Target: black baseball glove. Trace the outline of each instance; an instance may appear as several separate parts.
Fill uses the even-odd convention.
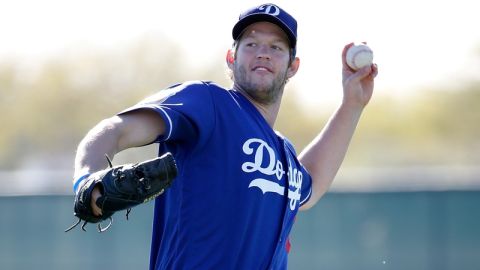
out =
[[[111,161],[107,158],[110,168],[96,172],[88,176],[81,184],[75,196],[74,209],[74,215],[79,218],[78,222],[68,228],[65,232],[70,231],[83,221],[82,230],[85,230],[86,223],[98,223],[98,227],[99,232],[103,232],[109,228],[112,222],[112,216],[116,211],[127,210],[127,218],[132,207],[150,201],[163,193],[165,189],[169,187],[177,174],[177,169],[175,161],[171,153],[167,153],[162,156],[154,159],[135,164],[128,164],[113,167]],[[92,191],[97,185],[100,189],[102,196],[96,200],[96,204],[102,211],[102,216],[95,216],[90,206]],[[106,219],[110,220],[109,224],[104,228],[99,224]]]

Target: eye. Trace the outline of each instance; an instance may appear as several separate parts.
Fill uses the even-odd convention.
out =
[[[256,47],[257,45],[257,44],[253,42],[250,42],[245,45],[248,47]]]
[[[272,49],[280,51],[284,49],[283,48],[279,46],[275,45],[272,45],[271,49],[272,47]]]

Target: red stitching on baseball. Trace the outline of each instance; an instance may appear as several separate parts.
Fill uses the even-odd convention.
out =
[[[353,60],[352,64],[353,64],[355,69],[359,69],[359,67],[358,67],[356,62],[356,58],[359,53],[365,52],[369,52],[371,51],[367,49],[363,49],[361,50],[360,50],[356,52],[355,53],[352,58]]]

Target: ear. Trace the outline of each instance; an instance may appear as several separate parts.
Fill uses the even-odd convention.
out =
[[[297,57],[295,57],[295,58],[292,62],[288,68],[287,73],[287,78],[289,79],[294,76],[297,72],[299,68],[300,64],[300,59]]]
[[[226,57],[226,62],[228,66],[228,67],[233,68],[230,66],[232,66],[235,60],[234,57],[235,57],[234,55],[234,51],[231,49],[230,48],[227,52]]]

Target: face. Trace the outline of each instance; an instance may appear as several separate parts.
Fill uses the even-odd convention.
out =
[[[253,23],[247,28],[240,39],[237,47],[235,60],[231,67],[233,71],[234,83],[235,88],[262,104],[271,104],[277,101],[281,95],[287,79],[294,75],[298,67],[297,58],[290,64],[290,49],[287,37],[283,30],[274,24],[266,22]]]

